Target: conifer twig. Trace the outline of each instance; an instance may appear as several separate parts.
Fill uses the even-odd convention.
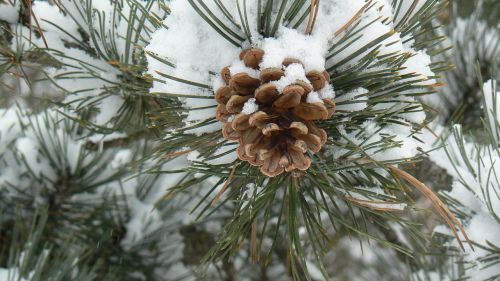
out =
[[[29,7],[30,24],[31,26],[31,18],[33,18],[35,22],[37,29],[38,30],[46,48],[50,48],[48,47],[48,43],[42,30],[38,20],[36,16],[33,12],[32,5],[32,0],[27,0],[27,4]],[[30,42],[31,40],[31,27],[30,29]]]
[[[364,12],[371,2],[372,1],[369,1],[345,24],[339,29],[334,33],[334,36],[337,36],[351,26],[355,21],[355,20],[359,18],[363,12]]]
[[[309,35],[311,34],[314,27],[319,9],[319,4],[320,0],[311,0],[311,9],[307,26],[305,34]]]
[[[397,212],[401,212],[402,210],[401,209],[386,207],[380,207],[376,205],[396,205],[401,204],[396,202],[376,201],[359,199],[353,198],[355,197],[346,196],[345,199],[357,205],[378,211]]]
[[[408,173],[396,167],[391,165],[386,165],[393,173],[402,178],[406,180],[419,190],[427,198],[431,201],[433,205],[436,210],[445,221],[451,229],[459,244],[463,251],[465,249],[462,242],[455,228],[456,225],[464,237],[472,249],[473,249],[472,243],[469,239],[462,225],[455,215],[451,212],[447,206],[432,190],[423,183]]]
[[[252,261],[253,263],[257,263],[259,260],[259,256],[257,252],[257,225],[256,220],[255,218],[251,225],[251,253]]]
[[[218,202],[223,194],[227,189],[227,188],[232,181],[234,175],[236,171],[237,164],[236,163],[233,167],[229,176],[221,190],[219,191],[215,197],[212,202],[212,206],[215,206]]]

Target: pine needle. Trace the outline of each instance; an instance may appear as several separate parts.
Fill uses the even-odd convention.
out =
[[[172,158],[175,157],[189,153],[193,151],[193,149],[185,149],[187,150],[178,151],[170,153],[169,153],[165,155],[161,158],[163,160],[167,160]]]
[[[48,45],[47,41],[36,16],[33,11],[32,6],[32,0],[28,0],[29,9],[30,19],[30,25],[31,23],[31,18],[33,18],[37,27],[37,31],[38,30],[46,48],[49,48]],[[30,30],[30,42],[31,40],[31,28]]]
[[[251,253],[252,261],[254,264],[258,262],[259,260],[259,256],[257,252],[257,225],[256,220],[255,218],[251,225]]]
[[[337,36],[351,26],[362,14],[371,3],[371,1],[369,1],[345,24],[339,29],[334,33],[334,36]]]
[[[386,165],[392,172],[406,180],[419,190],[423,195],[431,201],[434,207],[439,214],[445,221],[451,229],[459,244],[462,250],[465,251],[463,244],[456,230],[455,226],[457,226],[467,242],[473,250],[474,249],[472,243],[469,239],[461,223],[460,222],[449,209],[445,203],[428,187],[423,183],[411,175],[404,171],[391,165]]]
[[[378,211],[396,212],[400,212],[404,211],[402,209],[386,207],[380,207],[376,206],[377,204],[390,205],[397,205],[401,203],[393,202],[381,201],[357,199],[353,197],[347,196],[346,195],[345,199],[357,205]]]
[[[218,192],[216,196],[213,200],[211,204],[213,208],[218,202],[223,194],[227,189],[227,188],[232,181],[233,178],[236,171],[237,164],[234,164],[230,174],[224,185],[220,191]]]
[[[311,0],[311,10],[305,34],[309,35],[311,34],[314,27],[319,9],[319,4],[320,0]]]

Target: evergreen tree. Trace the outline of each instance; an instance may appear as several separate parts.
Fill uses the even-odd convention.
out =
[[[492,280],[500,280],[500,150],[500,104],[498,100],[500,40],[498,34],[500,5],[497,1],[395,0],[169,0],[0,0],[0,281],[89,280]]]

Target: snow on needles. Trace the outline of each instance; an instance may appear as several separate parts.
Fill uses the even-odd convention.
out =
[[[280,67],[282,62],[286,58],[295,58],[300,59],[304,66],[306,72],[312,70],[319,70],[321,71],[325,69],[325,57],[327,50],[328,42],[328,38],[319,34],[310,36],[305,35],[297,30],[286,28],[282,28],[276,38],[266,38],[260,47],[265,51],[266,55],[260,65],[261,68]]]
[[[500,157],[498,145],[487,145],[483,147],[477,144],[463,140],[461,136],[461,126],[455,125],[453,133],[442,143],[437,144],[439,148],[430,154],[431,160],[446,170],[454,179],[451,191],[444,192],[450,198],[459,205],[460,212],[465,214],[464,228],[471,241],[477,243],[474,248],[466,247],[464,259],[471,264],[471,268],[468,272],[470,279],[474,281],[489,280],[500,274],[500,268],[496,266],[487,266],[487,258],[491,253],[488,248],[500,247],[500,199],[499,195],[500,185],[498,178],[500,171]],[[451,231],[441,224],[434,231],[452,236]],[[451,245],[457,248],[459,247],[457,240],[451,240]],[[486,261],[481,264],[481,260]]]
[[[218,20],[238,33],[230,38],[242,38],[241,46],[224,38],[201,17],[189,1],[175,0],[170,2],[171,13],[164,22],[165,27],[158,30],[153,34],[152,39],[146,50],[171,63],[167,64],[151,56],[148,57],[148,73],[158,80],[154,82],[151,92],[164,92],[187,96],[180,99],[188,110],[187,115],[184,120],[187,127],[192,127],[187,133],[199,135],[221,130],[221,122],[206,122],[206,125],[197,126],[215,117],[217,103],[213,98],[213,90],[221,86],[221,78],[217,73],[224,67],[229,66],[231,74],[245,72],[254,77],[258,76],[258,72],[243,65],[238,59],[241,50],[250,47],[262,48],[265,54],[260,64],[260,68],[280,67],[284,58],[295,58],[300,60],[304,67],[290,65],[285,69],[286,75],[279,80],[274,82],[280,92],[291,80],[298,79],[307,82],[304,71],[314,70],[323,71],[341,63],[335,71],[340,73],[347,67],[356,63],[374,48],[364,48],[371,42],[383,37],[378,50],[379,55],[389,56],[405,54],[409,58],[400,70],[401,75],[408,74],[413,78],[415,85],[426,86],[436,82],[428,77],[435,76],[429,67],[430,59],[424,50],[413,50],[412,41],[401,38],[401,34],[395,31],[394,13],[391,0],[376,0],[367,8],[365,0],[322,0],[313,33],[304,35],[306,21],[296,28],[286,27],[282,22],[274,36],[265,38],[256,31],[257,16],[256,5],[247,4],[246,9],[251,41],[242,41],[247,37],[243,29],[238,30],[237,26],[247,26],[238,16],[228,19],[212,1],[205,1],[207,6]],[[348,113],[368,109],[391,113],[405,124],[397,125],[379,124],[376,118],[360,127],[374,126],[371,134],[340,127],[340,131],[345,133],[344,138],[349,139],[355,143],[362,143],[391,142],[395,143],[393,151],[372,148],[376,158],[382,160],[398,159],[415,156],[419,144],[411,137],[414,133],[411,124],[420,124],[426,117],[418,101],[403,89],[399,97],[388,97],[386,101],[380,102],[380,97],[375,105],[370,108],[370,95],[366,89],[360,89],[337,95],[329,84],[324,91],[313,93],[307,97],[307,102],[317,102],[322,98],[339,96],[344,102],[340,107],[347,125],[349,120]],[[344,38],[346,24],[361,10],[360,26],[367,25],[354,40]],[[235,1],[221,0],[230,15],[238,15],[239,11]],[[245,104],[244,114],[251,114],[259,108],[252,100]],[[187,80],[195,82],[190,84],[181,82]],[[165,80],[165,75],[176,78]],[[205,98],[193,98],[198,95]],[[377,67],[384,68],[384,63]],[[338,118],[335,113],[332,118]],[[333,154],[339,155],[339,150]]]

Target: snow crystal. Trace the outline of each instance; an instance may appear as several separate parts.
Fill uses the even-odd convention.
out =
[[[337,104],[336,110],[341,111],[345,111],[350,112],[364,110],[367,106],[368,99],[367,95],[369,91],[363,88],[358,88],[354,90],[337,97],[335,100]]]
[[[116,153],[115,157],[114,158],[111,162],[111,164],[110,164],[112,168],[117,169],[122,168],[122,167],[130,162],[132,158],[132,151],[129,149],[123,149]]]
[[[214,132],[216,131],[220,131],[222,128],[222,124],[219,122],[214,122],[208,125],[200,126],[186,130],[185,132],[188,134],[193,134],[197,136],[200,136],[206,133]]]
[[[6,269],[4,268],[0,268],[0,280],[5,281],[15,280],[18,281],[28,281],[27,279],[23,278],[21,278],[19,274],[19,270],[16,268],[10,268]],[[0,7],[1,9],[1,4]]]
[[[187,156],[187,160],[192,161],[202,161],[208,164],[215,165],[226,164],[231,163],[238,158],[236,154],[233,150],[236,148],[236,144],[232,144],[230,145],[225,145],[219,148],[215,151],[214,155],[218,156],[219,157],[214,157],[214,159],[204,159],[206,158],[200,156],[200,152],[196,151],[194,151],[190,152]]]
[[[237,148],[236,144],[231,144],[233,145],[226,145],[219,148],[215,151],[214,155],[219,156],[209,160],[204,160],[204,162],[209,164],[214,165],[228,164],[234,162],[237,158],[236,152],[231,150],[235,150]]]
[[[128,205],[130,210],[130,218],[126,226],[126,236],[121,243],[125,250],[137,245],[137,242],[141,243],[143,238],[149,234],[165,226],[165,218],[162,218],[161,213],[154,205],[160,200],[167,190],[176,185],[185,176],[185,172],[165,175],[160,177],[156,184],[152,185],[146,194],[141,190],[141,185],[138,181],[138,177],[124,183],[123,189],[126,193]],[[168,170],[181,169],[186,166],[187,162],[185,157],[178,157],[162,165],[162,169]],[[168,219],[170,223],[180,221],[184,215],[184,209],[180,211],[169,214]],[[174,235],[170,235],[166,238],[174,244],[181,243],[181,237]],[[171,254],[176,255],[175,251],[181,250],[180,247]],[[187,214],[190,210],[185,210]],[[180,197],[178,202],[181,202]]]
[[[500,162],[496,147],[487,146],[479,148],[475,143],[459,140],[452,134],[444,143],[445,147],[440,143],[435,144],[437,148],[430,153],[431,160],[446,170],[448,174],[452,176],[454,180],[451,191],[445,193],[463,206],[460,211],[471,218],[463,222],[465,231],[471,240],[481,245],[491,244],[496,246],[500,245],[500,226],[496,219],[500,214],[500,198],[496,196],[488,196],[500,190],[500,185],[495,176],[500,173]],[[500,274],[500,269],[494,266],[486,268],[477,263],[478,259],[488,256],[489,252],[481,247],[474,247],[474,251],[469,247],[465,247],[466,255],[464,257],[466,261],[478,265],[468,270],[469,275],[473,281],[485,280]],[[445,227],[436,227],[435,232],[452,235],[451,231]],[[455,125],[454,131],[461,135],[461,126]],[[451,245],[459,247],[457,240],[452,240]]]
[[[171,73],[176,77],[179,69],[183,69],[191,71],[190,72],[198,70],[212,70],[217,72],[223,67],[231,64],[234,59],[238,57],[240,49],[226,40],[221,39],[219,34],[204,21],[196,12],[188,1],[182,0],[174,0],[169,3],[169,7],[172,12],[166,19],[164,23],[168,28],[157,30],[153,35],[147,50],[163,55],[175,64],[177,68],[170,68],[152,58],[148,58],[150,73],[157,77],[156,71]],[[210,7],[214,3],[207,3]],[[218,18],[225,18],[222,14]],[[201,46],[204,50],[199,50]],[[211,11],[219,10],[216,8]]]
[[[275,84],[279,92],[282,93],[285,87],[294,83],[297,81],[302,81],[307,83],[310,84],[310,81],[307,79],[306,74],[304,68],[301,64],[297,64],[296,63],[289,65],[285,70],[285,75],[275,82]]]
[[[491,80],[483,84],[484,105],[486,105],[487,119],[490,129],[496,142],[498,142],[500,138],[497,132],[500,132],[500,130],[497,130],[498,124],[500,124],[500,114],[497,113],[500,112],[500,91],[496,91],[496,81]]]
[[[2,125],[0,127],[0,155],[4,153],[7,147],[11,142],[15,140],[18,134],[21,129],[21,121],[18,116],[19,111],[13,108],[9,109],[0,109],[0,117]]]
[[[415,51],[411,57],[403,64],[404,70],[401,71],[402,74],[411,74],[415,73],[420,75],[418,78],[424,80],[416,84],[423,85],[432,85],[436,83],[436,80],[432,78],[435,74],[432,71],[429,66],[432,62],[430,56],[422,51]],[[411,78],[414,79],[416,78]]]
[[[18,21],[19,15],[20,1],[14,1],[13,3],[14,5],[9,4],[9,2],[5,3],[7,4],[0,3],[0,20],[2,20],[11,23],[15,23]]]
[[[318,93],[319,92],[312,92],[307,95],[306,103],[323,103],[323,101],[320,97]]]
[[[306,263],[307,269],[312,280],[324,280],[323,275],[320,269],[316,265],[309,261],[306,261]]]
[[[46,170],[47,166],[41,163],[38,157],[39,154],[37,150],[38,145],[34,140],[27,137],[22,137],[24,138],[19,138],[16,142],[16,148],[18,152],[25,160],[29,165],[33,173],[38,176],[41,175],[42,171]]]
[[[246,186],[245,194],[247,198],[251,198],[253,196],[258,194],[262,191],[262,187],[257,185],[253,183],[248,183]]]
[[[381,128],[375,121],[371,120],[363,123],[360,129],[347,133],[342,126],[338,127],[340,133],[346,138],[343,142],[349,141],[351,143],[360,146],[365,154],[378,161],[385,161],[395,159],[411,158],[418,153],[419,143],[411,137],[412,133],[412,127],[398,124],[392,124]],[[389,147],[381,147],[380,142],[387,141],[387,137],[392,137],[388,146]],[[336,157],[340,157],[341,150],[335,152]]]
[[[44,37],[49,33],[57,36],[53,39],[59,39],[55,40],[48,41],[49,47],[53,48],[52,42],[59,42],[63,40],[73,41],[76,34],[79,34],[78,29],[78,25],[72,20],[68,20],[68,17],[61,12],[58,7],[47,2],[40,1],[36,1],[32,8],[35,15],[44,20],[39,20],[40,27],[44,32]],[[61,32],[60,27],[63,26],[66,32]],[[58,45],[59,48],[63,46]],[[99,2],[98,0],[93,2]],[[106,2],[105,0],[100,2]]]
[[[451,281],[451,279],[449,277],[443,276],[442,277],[443,273],[433,272],[431,272],[427,270],[422,269],[417,271],[412,274],[413,278],[410,280],[418,280],[437,281]]]
[[[321,99],[333,99],[336,97],[335,92],[332,86],[328,83],[327,82],[326,86],[319,90],[318,93],[319,94]]]
[[[400,1],[401,5],[401,7],[399,7],[400,11],[397,16],[396,21],[397,22],[401,21],[404,17],[407,17],[407,14],[409,14],[410,18],[417,13],[422,9],[426,3],[426,1],[411,1],[405,0],[407,1]],[[413,9],[410,13],[407,13],[411,10],[409,9]]]
[[[408,205],[401,203],[395,203],[396,199],[392,196],[386,193],[384,190],[377,186],[371,187],[364,187],[360,186],[347,193],[348,196],[361,201],[364,206],[381,209],[389,209],[395,211],[400,211],[405,209]]]
[[[243,107],[242,112],[242,113],[248,115],[253,114],[254,112],[258,111],[259,108],[256,102],[256,100],[255,98],[251,98],[246,102],[245,103]]]
[[[187,159],[190,161],[199,161],[200,154],[201,153],[197,151],[193,151],[191,152],[187,155]]]
[[[261,69],[273,67],[281,67],[282,63],[285,58],[292,58],[299,59],[303,64],[307,72],[311,70],[323,71],[325,68],[325,56],[327,49],[328,38],[317,36],[313,36],[305,35],[294,29],[286,28],[283,27],[278,34],[276,38],[266,38],[262,44],[262,48],[265,52],[265,55],[260,65]]]
[[[274,37],[262,38],[256,33],[256,24],[248,25],[253,34],[252,41],[243,41],[240,47],[227,41],[201,18],[188,1],[173,0],[170,6],[171,13],[163,23],[169,28],[162,28],[155,32],[150,44],[145,49],[171,62],[174,66],[167,65],[153,58],[148,58],[148,73],[162,81],[153,83],[152,92],[185,93],[207,97],[214,95],[210,88],[216,89],[225,84],[217,74],[224,67],[228,66],[232,74],[245,72],[254,77],[259,77],[259,71],[247,68],[238,58],[242,49],[250,47],[262,48],[265,54],[260,64],[261,69],[273,67],[283,68],[282,63],[285,58],[294,58],[300,60],[302,64],[292,64],[284,69],[285,75],[274,82],[280,94],[285,87],[299,80],[309,83],[305,73],[311,70],[322,71],[350,58],[348,62],[336,68],[340,73],[347,64],[355,64],[365,53],[374,50],[370,48],[352,58],[354,53],[382,36],[388,37],[380,43],[379,55],[411,55],[400,74],[414,73],[427,80],[422,85],[432,84],[434,75],[429,67],[430,57],[423,51],[414,50],[411,43],[403,44],[402,35],[395,31],[394,13],[390,1],[378,0],[367,6],[365,0],[329,0],[321,1],[315,28],[310,35],[304,35],[305,22],[296,29],[280,25]],[[377,145],[369,150],[374,158],[390,160],[413,156],[418,153],[419,143],[412,138],[413,133],[411,123],[421,123],[427,118],[415,97],[404,96],[410,92],[404,90],[399,96],[393,97],[385,102],[376,102],[369,109],[373,111],[385,111],[408,125],[392,125],[383,127],[374,119],[372,134],[351,129],[344,135],[357,144],[365,146],[384,141],[393,144],[391,148],[383,150]],[[220,130],[221,122],[209,123],[203,126],[195,126],[204,121],[215,117],[217,103],[212,99],[180,98],[185,107],[190,109],[184,121],[187,127],[194,127],[186,131],[197,135]],[[369,102],[368,90],[360,88],[337,97],[330,84],[323,89],[307,96],[307,102],[315,102],[327,98],[334,98],[339,112],[352,112],[367,109]],[[364,7],[366,8],[359,18],[360,24],[350,26],[367,26],[359,33],[360,38],[353,43],[344,37],[346,24]],[[224,16],[211,0],[205,3],[223,23],[229,26],[235,25]],[[210,86],[197,86],[167,79],[161,76],[158,72]],[[247,5],[249,22],[256,22],[257,16],[255,5]],[[224,1],[229,14],[238,14],[238,8],[234,1]],[[250,114],[258,110],[253,102],[249,100],[244,107],[244,114]],[[242,25],[239,18],[234,17],[235,24]],[[235,31],[244,39],[246,34]],[[326,57],[330,54],[334,55],[326,61]],[[367,72],[377,70],[372,67]],[[336,46],[329,50],[332,45]]]
[[[97,134],[87,137],[87,141],[88,140],[94,143],[102,143],[102,142],[115,140],[127,137],[127,134],[120,132],[112,132],[114,133],[106,134]]]
[[[246,73],[250,75],[251,77],[259,79],[260,72],[259,71],[246,66],[243,61],[242,61],[238,59],[231,64],[229,68],[230,72],[231,75],[235,75],[239,73]]]

